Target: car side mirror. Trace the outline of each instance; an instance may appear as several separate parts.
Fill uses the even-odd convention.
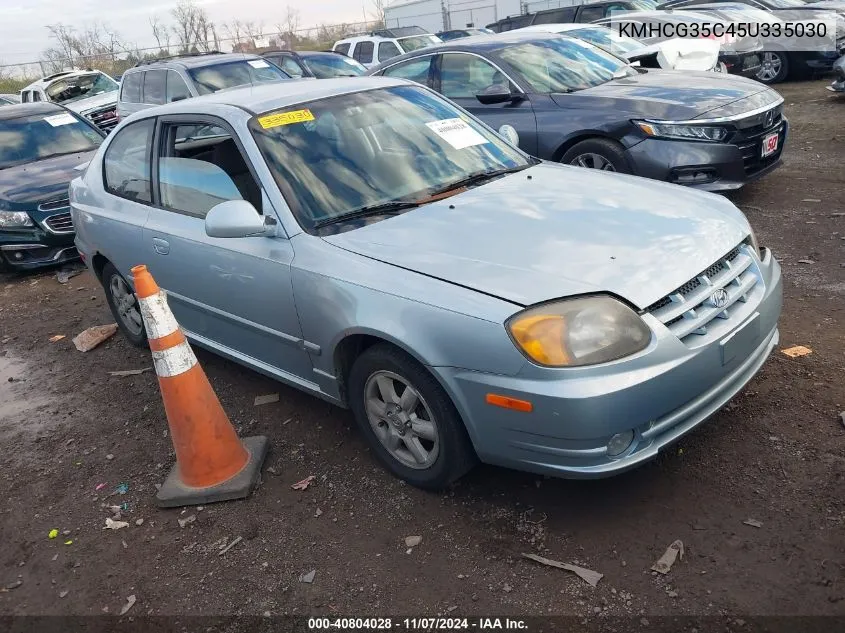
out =
[[[208,237],[223,238],[240,238],[263,235],[268,233],[270,224],[264,216],[260,215],[250,202],[243,200],[230,200],[216,205],[209,210],[205,218],[205,230]]]
[[[506,103],[514,100],[514,96],[509,87],[503,84],[495,84],[485,89],[475,97],[484,105],[490,105]]]

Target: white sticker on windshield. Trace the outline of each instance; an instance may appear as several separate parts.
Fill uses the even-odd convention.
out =
[[[48,116],[43,119],[52,126],[57,127],[69,124],[72,124],[76,122],[74,116],[69,113],[63,113],[63,114]]]
[[[249,59],[248,64],[254,68],[267,68],[270,66],[269,65],[266,61],[262,60],[250,60]]]
[[[449,119],[436,121],[425,124],[433,131],[456,149],[462,149],[483,144],[490,142],[464,121],[460,118]]]

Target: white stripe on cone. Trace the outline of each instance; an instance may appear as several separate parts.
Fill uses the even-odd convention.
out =
[[[197,364],[197,360],[189,344],[185,341],[171,348],[161,351],[153,351],[152,354],[156,372],[159,377],[172,377],[180,375],[190,370]]]
[[[179,326],[168,305],[165,292],[161,291],[155,295],[148,297],[139,299],[139,304],[143,320],[147,333],[148,339],[158,339],[171,334],[179,330]]]

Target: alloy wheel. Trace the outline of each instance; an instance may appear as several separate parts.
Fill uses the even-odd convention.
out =
[[[440,451],[440,436],[437,423],[429,407],[420,393],[404,378],[394,373],[386,371],[377,371],[368,378],[365,384],[365,402],[367,417],[374,433],[393,458],[405,466],[414,469],[425,469],[431,467],[437,459]]]
[[[120,276],[114,275],[111,279],[109,285],[111,296],[118,313],[123,324],[132,334],[138,336],[143,332],[144,326],[137,299],[132,291]]]
[[[756,76],[758,80],[765,82],[772,81],[778,76],[781,71],[782,65],[782,60],[778,54],[771,52],[764,52],[761,67]]]
[[[575,157],[570,161],[570,165],[607,171],[615,172],[616,170],[612,163],[608,159],[601,155],[596,153],[584,153]]]

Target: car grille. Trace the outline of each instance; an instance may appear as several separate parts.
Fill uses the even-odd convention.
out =
[[[731,319],[737,303],[746,303],[757,285],[759,278],[756,272],[750,246],[744,244],[735,248],[711,266],[676,290],[648,307],[646,311],[663,323],[672,333],[687,344],[696,337],[707,335],[712,322],[717,319],[724,321]],[[724,306],[716,307],[713,300],[713,294],[720,290],[726,290],[727,298]]]
[[[42,212],[57,211],[62,211],[44,219],[42,223],[47,230],[53,233],[59,234],[74,233],[74,227],[69,209],[69,198],[64,198],[58,200],[47,202],[39,205],[38,210]]]
[[[782,109],[782,104],[772,109],[756,116],[751,126],[740,129],[731,141],[740,151],[743,161],[744,170],[747,175],[752,175],[774,163],[780,158],[784,145],[784,123]],[[775,132],[779,133],[778,146],[774,153],[762,158],[762,145],[764,137]],[[770,125],[766,125],[766,118],[770,112],[772,117]]]
[[[116,104],[112,104],[86,113],[86,117],[100,129],[107,133],[111,131],[119,122],[116,109]]]

